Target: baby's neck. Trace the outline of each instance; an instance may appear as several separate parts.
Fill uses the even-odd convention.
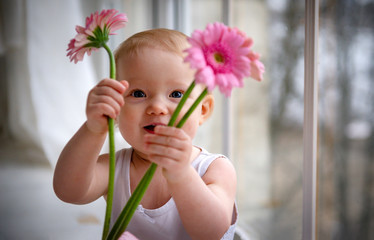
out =
[[[133,149],[132,155],[131,158],[131,164],[136,168],[134,169],[148,168],[150,166],[151,162],[151,161],[146,158],[141,156],[141,154],[139,154],[137,150]]]

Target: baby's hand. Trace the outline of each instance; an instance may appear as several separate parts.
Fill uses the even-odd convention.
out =
[[[154,134],[149,134],[145,137],[147,153],[151,161],[157,164],[163,168],[163,173],[166,179],[170,181],[177,181],[178,177],[182,176],[190,166],[190,160],[192,149],[192,142],[190,137],[181,129],[173,127],[163,126],[156,126]]]
[[[87,120],[87,126],[89,130],[95,133],[104,133],[108,130],[107,123],[107,117],[116,118],[118,115],[122,106],[124,105],[124,101],[123,94],[127,89],[129,85],[126,81],[119,81],[111,79],[104,79],[97,84],[89,93],[87,100],[86,110]]]

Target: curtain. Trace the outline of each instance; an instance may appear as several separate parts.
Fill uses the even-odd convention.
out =
[[[14,1],[1,1],[2,26],[1,30],[2,40],[1,44],[2,82],[1,98],[2,114],[1,126],[3,142],[7,140],[40,150],[51,165],[54,166],[63,147],[66,143],[85,120],[85,105],[88,92],[94,85],[97,78],[92,60],[88,58],[77,64],[72,64],[66,56],[67,43],[75,36],[75,25],[84,25],[85,16],[83,15],[80,2],[74,0],[58,1],[36,0],[30,1],[14,0]]]

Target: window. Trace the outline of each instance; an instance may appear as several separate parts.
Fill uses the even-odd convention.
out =
[[[314,9],[316,1],[270,0],[266,1],[254,0],[176,0],[131,1],[121,0],[122,6],[132,23],[125,29],[125,37],[142,30],[154,27],[165,27],[177,29],[189,35],[195,29],[204,29],[207,23],[218,21],[230,21],[230,25],[238,27],[254,39],[254,50],[260,53],[266,68],[265,80],[260,83],[247,78],[244,89],[234,90],[229,101],[215,91],[216,108],[210,120],[202,126],[195,142],[213,152],[222,152],[228,155],[236,166],[238,177],[237,200],[240,212],[239,227],[253,239],[312,239],[372,239],[374,235],[373,181],[374,171],[373,161],[374,137],[374,94],[372,90],[374,86],[374,0],[335,1],[321,0],[318,9]],[[316,34],[319,43],[313,41],[318,59],[310,59],[305,50],[305,42],[312,40],[307,28],[313,19],[306,16],[306,12],[312,13],[317,10]],[[304,236],[303,215],[308,218],[309,236]],[[313,178],[316,174],[311,167],[318,162],[317,186]],[[304,74],[313,79],[312,85],[304,85]],[[304,61],[318,61],[318,65],[310,65],[304,70]],[[318,74],[318,87],[316,75],[311,77],[309,68],[314,66],[311,72]],[[304,88],[314,95],[310,98],[304,94]],[[317,161],[302,165],[305,158]],[[304,110],[311,114],[304,118]],[[305,40],[305,30],[309,36]],[[310,138],[312,142],[307,142],[305,138]]]
[[[320,62],[319,66],[320,82],[318,139],[319,143],[318,159],[319,163],[318,192],[318,210],[317,214],[318,226],[318,238],[323,239],[374,239],[374,233],[374,136],[374,45],[374,1],[333,1],[323,0],[320,5],[320,19],[319,48]]]

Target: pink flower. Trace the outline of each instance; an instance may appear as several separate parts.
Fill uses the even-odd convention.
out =
[[[265,72],[265,68],[264,64],[260,61],[259,62],[260,55],[257,53],[251,51],[248,55],[248,56],[251,61],[251,77],[259,81],[262,81],[263,77],[263,73]]]
[[[127,232],[125,232],[117,239],[120,240],[138,240],[138,238],[137,238],[129,232],[125,231]]]
[[[263,77],[263,73],[265,72],[265,67],[262,62],[259,61],[260,56],[259,54],[254,52],[251,50],[247,56],[250,59],[251,63],[251,73],[250,77],[254,78],[255,80],[262,81]],[[249,47],[249,48],[253,45],[253,41],[251,38],[247,37],[245,33],[236,28],[233,28],[232,31],[236,31],[239,34],[245,38],[245,40],[242,46],[245,47]]]
[[[258,55],[252,56],[250,48],[252,44],[252,39],[248,38],[238,30],[230,28],[221,23],[216,23],[212,24],[208,24],[205,31],[195,30],[192,35],[188,40],[192,46],[186,50],[187,54],[185,61],[190,63],[191,67],[197,70],[195,76],[196,83],[201,83],[206,85],[209,91],[213,90],[215,86],[218,86],[221,92],[230,97],[233,87],[243,87],[243,77],[253,76],[257,77],[261,75],[261,68],[263,71],[263,65],[258,59]]]
[[[108,40],[110,35],[115,35],[114,30],[115,31],[125,26],[125,25],[128,20],[125,14],[116,14],[119,12],[114,9],[102,10],[99,15],[97,11],[86,18],[86,27],[76,26],[76,34],[75,38],[70,41],[67,51],[68,51],[67,56],[70,57],[70,60],[75,62],[82,61],[85,53],[90,56],[92,51],[96,50],[104,45]]]

